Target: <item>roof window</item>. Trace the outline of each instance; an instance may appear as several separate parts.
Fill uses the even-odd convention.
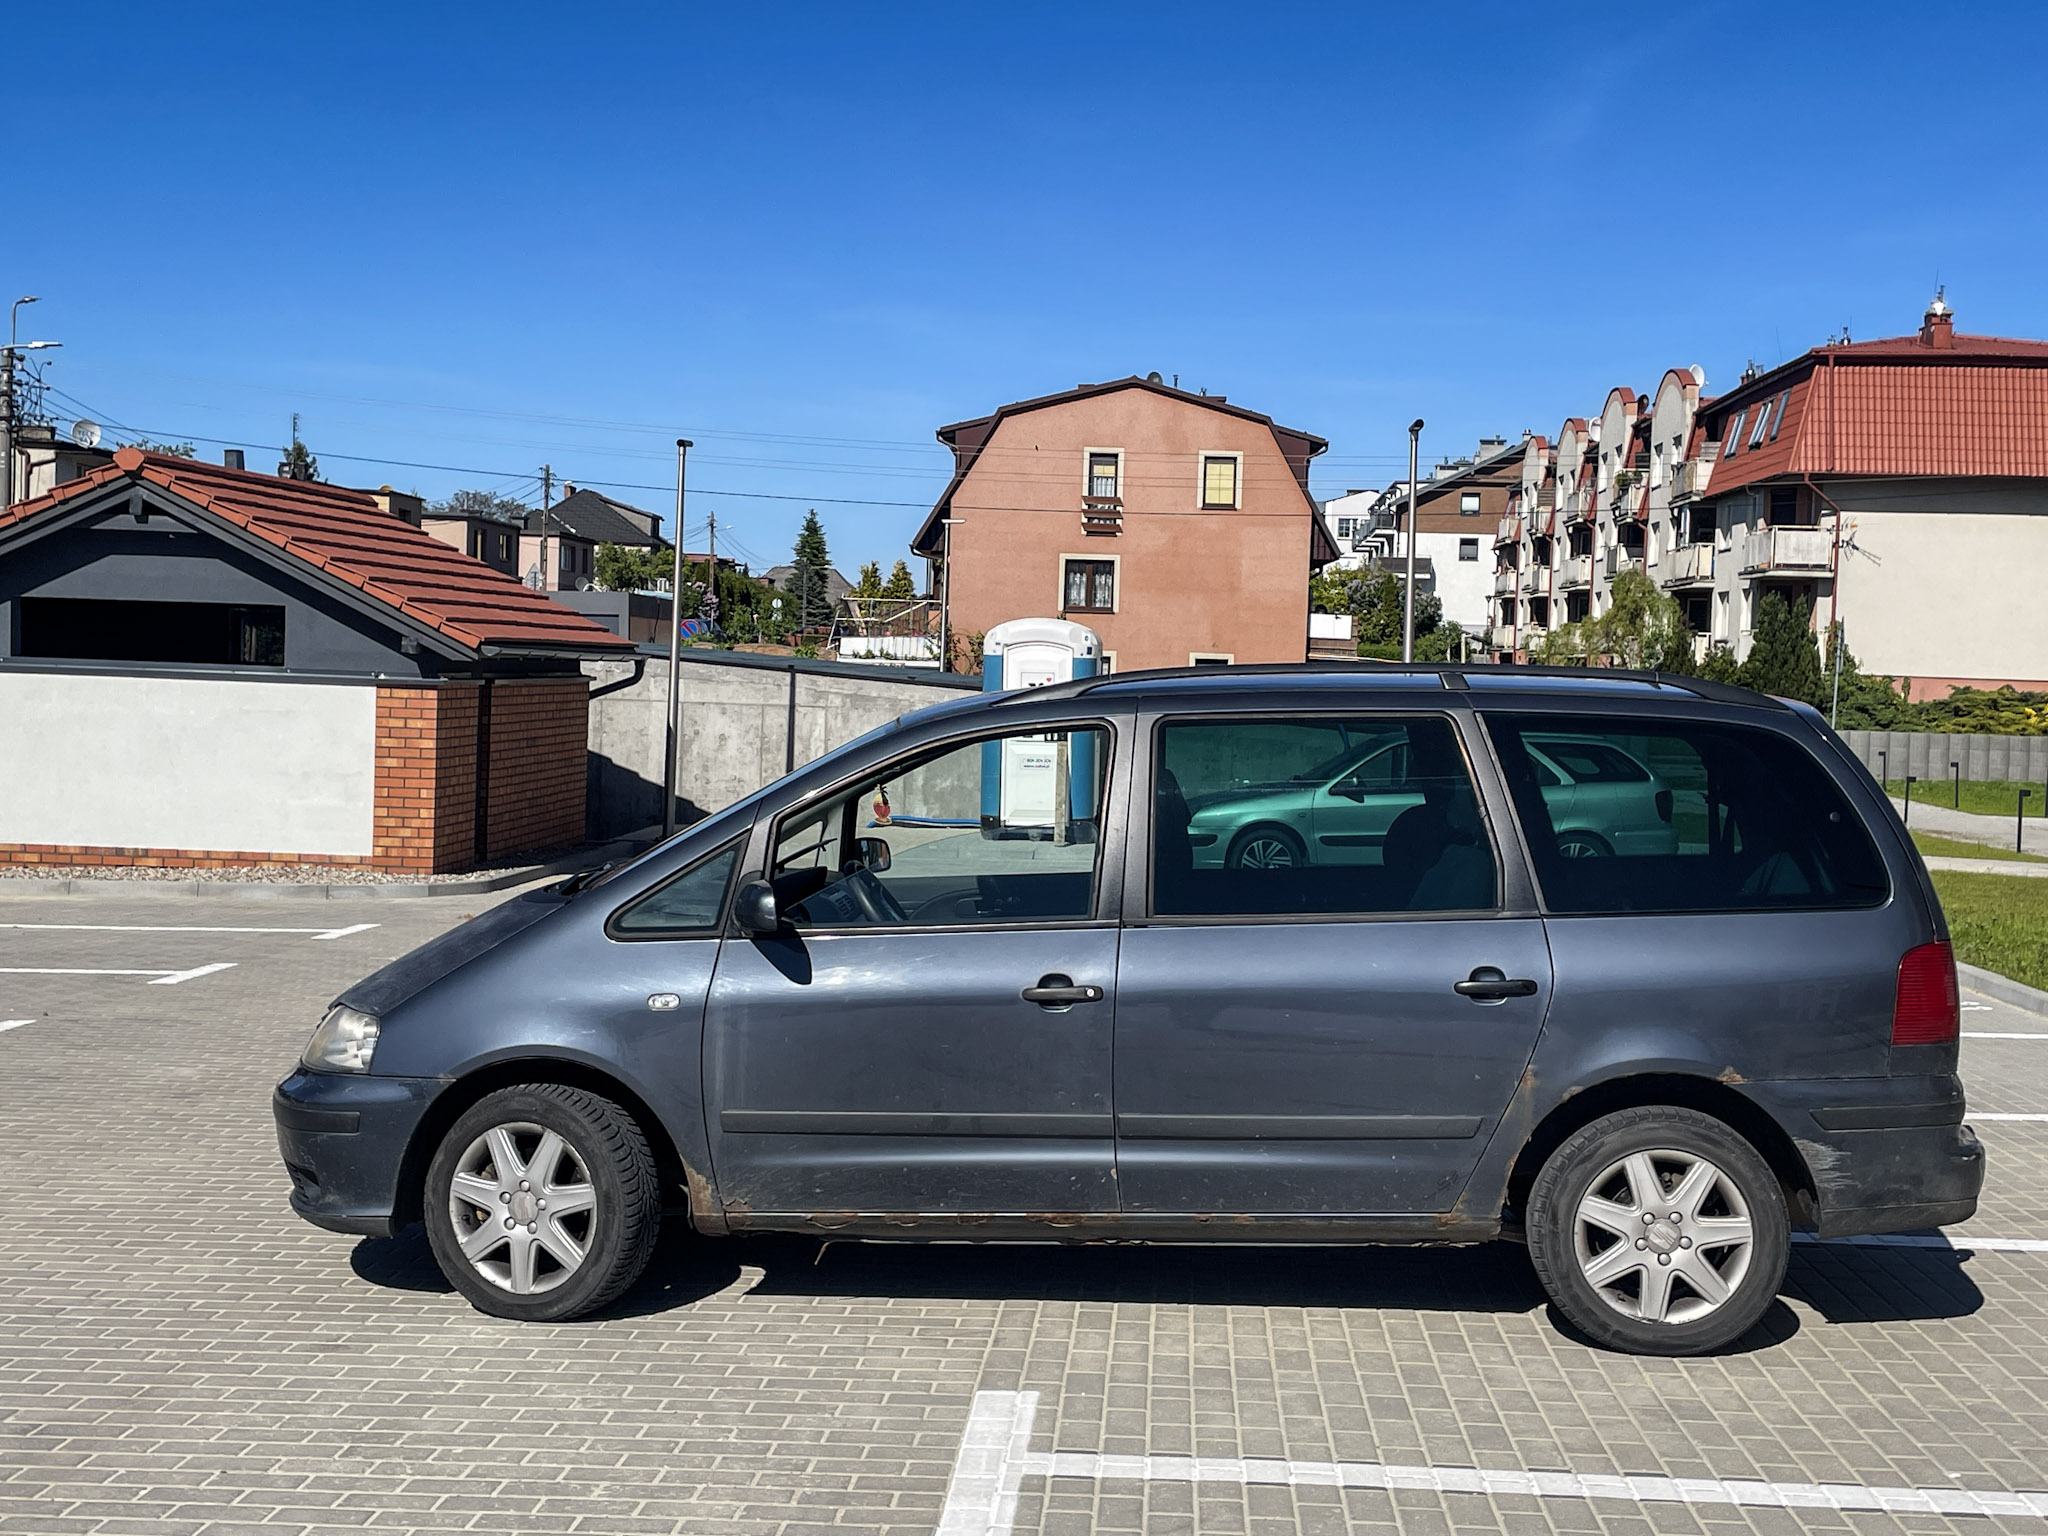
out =
[[[1774,417],[1775,401],[1766,400],[1755,421],[1747,445],[1750,450],[1754,450],[1765,441],[1766,431]]]
[[[1771,441],[1776,441],[1783,424],[1786,410],[1789,400],[1789,388],[1779,395],[1769,436]]]
[[[1737,413],[1725,436],[1724,458],[1733,458],[1737,454],[1747,414],[1747,410]]]

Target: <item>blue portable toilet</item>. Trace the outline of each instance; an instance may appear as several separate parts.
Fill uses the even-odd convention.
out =
[[[1091,733],[1072,738],[1067,767],[1070,796],[1063,816],[1058,800],[1060,744],[1049,737],[1010,737],[984,744],[982,751],[981,819],[984,837],[1051,837],[1064,823],[1077,841],[1094,839],[1095,736]],[[985,633],[983,648],[983,686],[985,693],[1039,687],[1095,676],[1100,668],[1102,648],[1098,634],[1081,624],[1051,618],[1027,618],[1002,622]]]

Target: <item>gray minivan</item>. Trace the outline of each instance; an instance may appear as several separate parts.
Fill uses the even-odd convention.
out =
[[[1642,1353],[1691,1354],[1725,1345],[1754,1325],[1782,1283],[1794,1224],[1828,1236],[1937,1227],[1972,1215],[1985,1171],[1957,1075],[1959,1000],[1944,920],[1920,859],[1879,789],[1813,711],[1720,684],[1622,672],[1337,667],[1211,669],[1104,677],[927,708],[852,742],[626,864],[509,900],[348,989],[333,1005],[274,1102],[294,1210],[331,1231],[384,1235],[420,1220],[446,1277],[480,1310],[513,1319],[562,1320],[607,1305],[642,1272],[665,1218],[707,1235],[770,1231],[949,1240],[1359,1243],[1523,1241],[1557,1309],[1594,1341]],[[1396,742],[1401,812],[1345,861],[1233,868],[1199,855],[1195,810],[1250,784],[1294,783],[1361,741]],[[1558,745],[1645,788],[1652,832],[1590,841],[1556,824]]]

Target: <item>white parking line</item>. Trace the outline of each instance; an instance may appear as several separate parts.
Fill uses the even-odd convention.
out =
[[[938,1527],[939,1536],[1007,1536],[1014,1525],[1019,1486],[1025,1476],[1251,1485],[1298,1485],[1638,1502],[2048,1518],[2048,1492],[1800,1483],[1343,1462],[1028,1451],[1038,1393],[984,1392],[976,1394]]]
[[[317,940],[333,940],[377,928],[379,923],[362,923],[336,928],[171,925],[57,924],[17,923],[0,923],[0,930],[162,933],[216,933],[305,935]]]
[[[235,967],[234,962],[218,962],[187,970],[169,971],[157,969],[78,968],[0,967],[0,974],[98,976],[139,976],[156,978],[147,984],[160,985],[173,985]]]
[[[2048,1122],[2048,1113],[1991,1113],[1971,1112],[1966,1117],[1969,1121],[2006,1122]]]
[[[2008,1032],[1979,1032],[1963,1031],[1962,1038],[2016,1040],[2033,1040],[2048,1041],[2048,1033]]]
[[[1959,1251],[1970,1250],[1993,1252],[2048,1252],[2048,1239],[2034,1239],[1995,1237],[1975,1237],[1965,1234],[1867,1234],[1837,1238],[1822,1239],[1809,1232],[1793,1232],[1793,1242],[1832,1246],[1901,1247]]]
[[[19,1028],[35,1022],[33,1019],[14,1019],[12,1020],[0,1020],[0,1032],[4,1032]]]

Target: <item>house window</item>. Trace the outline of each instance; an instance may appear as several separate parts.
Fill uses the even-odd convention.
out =
[[[1113,613],[1115,609],[1115,561],[1069,559],[1064,562],[1063,583],[1063,610],[1070,612]]]
[[[1477,491],[1466,491],[1461,493],[1459,510],[1461,515],[1470,516],[1475,516],[1479,514],[1481,509],[1481,494]]]
[[[1348,540],[1352,538],[1358,520],[1351,517],[1341,517],[1337,518],[1336,535],[1339,540]]]
[[[1234,653],[1190,653],[1189,666],[1226,666],[1234,663]]]
[[[1460,537],[1458,547],[1458,559],[1462,562],[1469,561],[1476,562],[1479,557],[1479,540],[1475,537]]]
[[[497,535],[497,551],[498,559],[502,561],[509,560],[511,556],[510,535],[502,532]]]
[[[285,608],[280,605],[238,605],[211,603],[25,597],[21,599],[21,655],[28,657],[205,665],[284,666]]]
[[[1769,514],[1769,526],[1780,527],[1799,525],[1798,508],[1798,492],[1796,487],[1775,487],[1770,491]]]
[[[1747,446],[1750,450],[1754,450],[1766,440],[1766,431],[1774,416],[1774,402],[1767,400],[1763,406],[1755,422]]]
[[[1778,398],[1773,416],[1773,422],[1769,436],[1771,441],[1775,441],[1783,424],[1786,409],[1789,399],[1789,389],[1782,392]]]
[[[1726,433],[1724,457],[1731,458],[1737,455],[1747,412],[1738,412]]]
[[[484,549],[484,534],[482,528],[472,530],[470,555],[474,558],[481,560],[485,558]]]
[[[1087,456],[1088,468],[1088,496],[1111,498],[1119,496],[1119,454],[1113,451],[1090,451]]]
[[[1205,509],[1226,509],[1238,507],[1240,460],[1236,454],[1203,455],[1201,462],[1202,498],[1201,506]]]

